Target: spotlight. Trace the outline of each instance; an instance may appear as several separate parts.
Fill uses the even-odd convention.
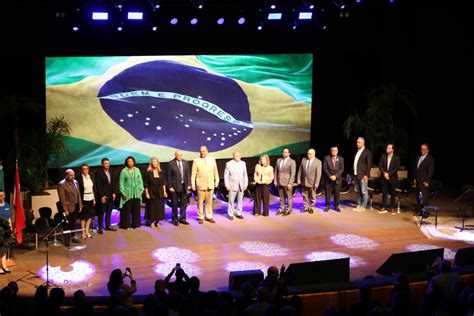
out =
[[[108,20],[108,12],[92,12],[92,19],[95,20]]]
[[[71,29],[74,29],[72,30],[76,32],[79,31],[79,27],[75,26]]]
[[[117,31],[121,32],[123,29],[122,25],[121,27],[120,25],[118,28],[117,26]]]
[[[196,25],[198,23],[198,19],[197,18],[193,18],[190,20],[190,24],[192,25]]]
[[[269,13],[268,16],[268,20],[281,20],[282,16],[282,13]]]
[[[204,1],[202,0],[191,0],[191,2],[196,8],[200,10],[204,8]]]
[[[224,18],[220,18],[217,20],[217,24],[220,25],[224,24],[225,21]]]
[[[314,9],[314,5],[312,3],[309,7],[309,9],[312,9],[310,10]]]
[[[273,4],[269,7],[272,9],[275,9],[276,7],[277,6]]]
[[[263,24],[261,21],[259,25],[257,28],[258,31],[261,31],[263,28]]]
[[[238,20],[238,24],[241,25],[245,23],[246,19],[244,17],[240,17]]]
[[[299,20],[311,20],[312,18],[312,12],[300,12],[299,15]]]
[[[153,26],[152,29],[152,31],[157,31],[157,26]]]
[[[296,23],[295,21],[290,24],[292,30],[296,30],[297,26],[297,21]]]
[[[143,20],[143,12],[128,12],[127,17],[130,20]]]
[[[172,25],[176,25],[178,23],[178,19],[177,18],[173,18],[170,20],[170,24]]]

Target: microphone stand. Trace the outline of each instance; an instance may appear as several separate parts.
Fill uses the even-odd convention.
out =
[[[62,220],[52,229],[51,229],[43,239],[42,241],[44,241],[46,246],[46,282],[40,285],[45,285],[49,290],[50,285],[58,286],[55,284],[50,282],[49,279],[49,238],[63,223],[67,221],[67,219],[65,215]]]

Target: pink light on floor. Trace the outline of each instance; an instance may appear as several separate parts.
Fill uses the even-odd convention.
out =
[[[455,251],[451,250],[453,249],[445,248],[443,247],[430,244],[410,244],[406,246],[406,249],[411,252],[418,251],[428,250],[440,248],[444,248],[444,259],[450,260],[454,260],[455,255]]]
[[[306,261],[321,261],[337,259],[346,258],[350,257],[350,267],[352,268],[356,268],[362,266],[367,265],[367,262],[362,258],[358,256],[355,256],[340,252],[324,251],[315,251],[317,252],[312,252],[306,255],[305,257]]]
[[[160,261],[174,263],[172,264],[187,262],[197,262],[200,257],[199,255],[192,251],[188,249],[175,247],[168,247],[166,248],[160,248],[153,250],[152,255],[153,258]]]
[[[92,277],[95,273],[95,267],[90,263],[86,261],[80,260],[81,261],[76,261],[71,264],[72,270],[68,271],[62,271],[61,266],[54,267],[50,266],[49,269],[49,282],[59,285],[74,284],[80,283]],[[42,280],[46,281],[47,275],[46,264],[42,267],[41,267],[38,274]]]
[[[260,262],[242,261],[234,261],[236,262],[231,262],[227,264],[226,263],[225,270],[229,272],[234,271],[257,270],[261,270],[265,275],[268,268],[268,265],[265,264]]]
[[[240,244],[240,248],[249,253],[266,257],[285,256],[289,254],[290,250],[279,245],[274,243],[269,243],[258,241],[247,241]]]
[[[372,250],[381,246],[374,240],[366,237],[353,234],[336,234],[329,237],[334,244],[346,247],[352,249],[361,249]]]

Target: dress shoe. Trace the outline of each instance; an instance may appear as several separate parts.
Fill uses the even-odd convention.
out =
[[[309,209],[308,212],[309,214],[313,214],[314,212],[314,210],[313,209]]]
[[[307,209],[304,209],[299,212],[302,213],[308,212],[311,210]]]
[[[235,217],[239,219],[243,219],[245,218],[241,215],[236,215]]]
[[[154,222],[153,225],[157,228],[158,228],[162,225],[158,222]]]
[[[184,225],[189,225],[189,221],[188,223],[187,221],[183,219],[184,220],[179,220],[179,224],[180,223]]]
[[[292,212],[292,210],[286,210],[283,215],[284,216],[289,216]]]
[[[233,221],[232,220],[235,218],[232,216],[227,216],[229,220]]]
[[[330,208],[329,206],[325,206],[324,211],[324,212],[328,212]]]
[[[212,218],[206,218],[205,220],[211,223],[216,223],[214,219]]]
[[[172,224],[175,226],[179,226],[179,222],[177,220],[173,220],[175,221],[172,221]]]
[[[76,243],[79,244],[80,242],[77,238],[73,237],[71,240],[72,243]]]
[[[102,234],[101,235],[103,234],[103,230],[104,229],[100,228],[99,227],[98,234]]]
[[[279,210],[274,214],[277,215],[284,215],[285,212],[284,211],[280,209],[281,210]]]
[[[257,213],[252,214],[256,217],[261,216],[259,215],[261,214]]]
[[[198,220],[199,224],[203,224],[204,223],[203,219],[200,219]]]
[[[388,212],[383,206],[378,212],[379,214],[383,214]]]
[[[2,270],[0,270],[0,275],[5,275],[6,273]]]
[[[7,268],[3,268],[2,266],[2,271],[5,273],[11,273],[11,271]]]
[[[105,230],[110,231],[116,231],[118,230],[112,227],[106,227]]]
[[[341,211],[342,210],[338,207],[336,207],[335,211],[340,213]]]

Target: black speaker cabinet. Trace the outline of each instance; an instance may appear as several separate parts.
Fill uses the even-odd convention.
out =
[[[442,260],[444,256],[444,248],[438,248],[436,249],[424,250],[420,251],[408,252],[392,254],[376,271],[378,273],[384,276],[392,276],[397,273],[414,274],[425,272],[427,265],[432,265],[435,259],[439,256]]]
[[[254,288],[264,279],[264,275],[262,271],[260,270],[246,270],[244,271],[234,271],[230,272],[229,277],[229,290],[240,290],[242,285],[246,282],[251,282],[254,287]]]
[[[470,247],[468,248],[463,248],[458,250],[455,255],[455,265],[460,267],[467,266],[474,266],[474,247]]]
[[[340,259],[297,263],[293,263],[289,265],[286,271],[286,277],[288,284],[295,286],[300,285],[317,284],[330,283],[349,282],[350,278],[350,258],[344,258]]]

